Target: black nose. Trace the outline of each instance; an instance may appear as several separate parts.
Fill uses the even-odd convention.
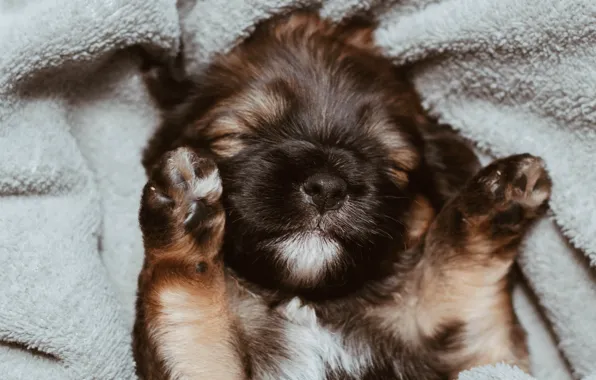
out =
[[[347,183],[340,177],[324,173],[319,173],[308,178],[303,185],[304,192],[308,195],[309,199],[319,210],[322,213],[326,211],[339,208],[345,199],[347,192]]]

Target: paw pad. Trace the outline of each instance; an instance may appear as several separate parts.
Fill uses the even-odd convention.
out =
[[[498,219],[516,220],[533,217],[541,210],[550,197],[552,184],[551,180],[545,168],[545,162],[540,158],[525,153],[504,158],[493,163],[484,169],[480,179],[491,196],[492,202],[496,202],[496,211],[502,214]]]
[[[213,207],[218,206],[222,191],[222,186],[217,167],[214,161],[199,157],[190,148],[179,148],[166,154],[153,169],[146,190],[148,192],[145,198],[147,206],[154,210],[160,210],[169,215],[169,219],[176,224],[180,223],[188,230],[198,226],[202,220],[213,215]]]

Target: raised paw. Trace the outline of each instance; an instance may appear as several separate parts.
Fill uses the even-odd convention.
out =
[[[465,203],[467,214],[471,214],[481,219],[488,220],[495,229],[503,227],[514,232],[527,224],[545,211],[551,192],[552,182],[546,170],[542,159],[528,154],[521,154],[503,158],[492,163],[479,172],[465,191],[467,199]]]
[[[212,160],[199,157],[189,148],[179,148],[165,154],[151,172],[149,180],[143,190],[140,215],[140,221],[145,241],[154,246],[166,246],[189,235],[198,240],[212,238],[212,234],[221,233],[225,219],[220,199],[222,192],[222,188],[218,170],[216,165]]]

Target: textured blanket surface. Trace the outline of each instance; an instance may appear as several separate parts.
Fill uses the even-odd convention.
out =
[[[596,91],[596,3],[592,0],[332,0],[321,2],[302,0],[178,0],[178,4],[165,0],[56,0],[26,1],[0,0],[0,227],[0,379],[135,379],[130,343],[136,280],[143,254],[137,216],[140,191],[145,179],[140,163],[141,149],[160,120],[140,80],[139,61],[132,48],[140,45],[158,54],[175,55],[182,35],[192,71],[247,36],[256,22],[276,13],[303,6],[320,5],[322,15],[336,19],[367,10],[380,19],[376,41],[396,63],[413,63],[416,83],[428,110],[475,142],[485,159],[526,151],[544,157],[554,182],[551,216],[538,224],[527,240],[519,262],[526,284],[515,289],[514,302],[521,320],[528,332],[534,378],[505,365],[483,367],[461,373],[461,380],[508,379],[585,379],[596,374],[596,199]]]

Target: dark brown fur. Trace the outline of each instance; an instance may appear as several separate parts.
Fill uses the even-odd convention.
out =
[[[420,107],[420,102],[405,73],[380,56],[372,43],[371,28],[360,23],[336,26],[310,14],[299,14],[262,24],[251,37],[228,54],[219,57],[196,80],[177,80],[163,72],[149,75],[149,87],[165,111],[165,122],[148,146],[143,162],[150,178],[144,190],[140,215],[146,252],[140,283],[133,345],[139,374],[147,380],[184,378],[239,379],[257,378],[262,368],[277,368],[275,362],[287,347],[283,339],[288,304],[297,299],[316,316],[317,323],[332,331],[340,331],[346,342],[369,345],[374,359],[360,375],[328,367],[325,379],[450,379],[463,369],[504,360],[528,370],[525,336],[513,313],[507,275],[527,226],[543,211],[550,192],[550,182],[540,159],[527,155],[512,156],[495,162],[480,171],[472,151],[452,134],[433,126]],[[383,270],[334,293],[322,288],[307,291],[289,288],[264,279],[264,272],[237,273],[235,261],[224,262],[226,218],[217,188],[202,193],[197,185],[242,150],[249,138],[265,138],[292,110],[292,99],[308,88],[310,97],[329,97],[321,82],[301,83],[315,77],[339,81],[345,96],[367,96],[385,108],[364,107],[361,114],[369,133],[381,139],[392,164],[387,174],[397,185],[407,189],[413,199],[403,217],[404,243],[392,256],[381,259]],[[375,93],[361,93],[350,69],[380,85]],[[323,70],[330,67],[341,67],[334,75],[301,76],[301,69]],[[279,57],[280,49],[294,53],[295,68]],[[334,117],[341,119],[341,104],[336,106]]]

